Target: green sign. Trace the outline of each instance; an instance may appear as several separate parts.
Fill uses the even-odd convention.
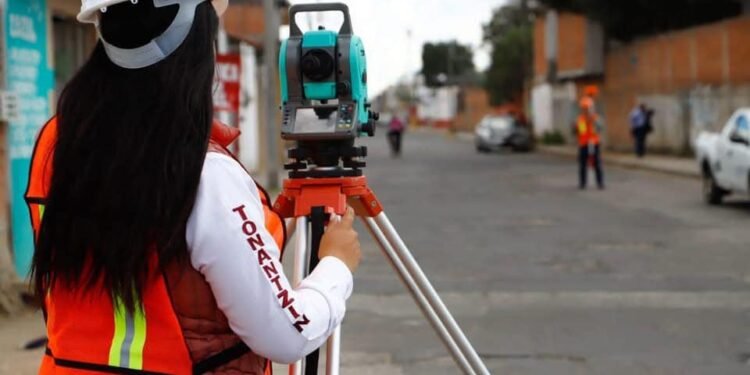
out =
[[[48,52],[48,10],[45,0],[5,0],[4,29],[4,40],[6,51],[4,64],[6,85],[5,89],[18,97],[18,116],[9,123],[8,140],[11,219],[12,241],[15,268],[19,276],[24,277],[28,275],[34,248],[33,233],[30,222],[29,213],[24,200],[24,196],[28,181],[30,160],[37,134],[42,125],[48,120],[52,113],[50,104],[54,86],[54,77],[49,65]]]

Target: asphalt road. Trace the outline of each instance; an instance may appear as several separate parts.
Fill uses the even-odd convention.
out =
[[[407,134],[402,158],[390,159],[383,134],[366,142],[371,148],[367,176],[394,224],[494,374],[750,374],[750,202],[735,199],[721,207],[706,207],[700,199],[700,181],[650,172],[606,168],[608,190],[577,190],[574,161],[538,154],[476,154],[471,143],[433,134]],[[355,291],[343,329],[343,374],[458,374],[456,367],[375,245],[362,229],[364,261],[356,277]],[[42,330],[33,316],[0,323],[0,374],[32,374],[40,353],[20,353],[14,348],[22,339]]]
[[[721,207],[706,207],[700,199],[700,181],[650,172],[606,168],[608,190],[577,190],[574,161],[536,154],[476,154],[471,143],[432,134],[408,134],[402,159],[389,159],[383,137],[369,141],[370,153],[367,175],[395,225],[494,374],[750,374],[750,201],[737,199]],[[364,263],[356,277],[355,292],[344,327],[344,374],[457,374],[457,369],[371,240],[366,239]]]

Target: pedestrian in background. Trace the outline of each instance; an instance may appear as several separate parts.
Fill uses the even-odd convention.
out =
[[[405,129],[405,124],[401,118],[398,114],[394,114],[390,122],[389,123],[387,136],[391,150],[392,157],[397,157],[401,155],[403,133]]]
[[[644,105],[643,109],[646,115],[645,127],[646,133],[646,137],[644,137],[644,154],[645,156],[646,147],[646,143],[648,135],[652,133],[654,129],[653,124],[653,118],[655,114],[655,110]]]
[[[579,161],[579,188],[583,190],[587,187],[587,174],[589,166],[594,167],[598,189],[604,189],[604,178],[601,164],[600,147],[600,140],[599,133],[602,128],[597,115],[594,111],[594,103],[592,97],[586,96],[579,101],[580,112],[574,127],[574,131],[578,138],[579,152],[578,163]]]
[[[654,111],[647,108],[645,104],[640,103],[631,111],[630,115],[631,133],[634,139],[634,147],[636,156],[640,158],[645,156],[646,152],[646,140],[648,135],[652,130],[652,119]]]

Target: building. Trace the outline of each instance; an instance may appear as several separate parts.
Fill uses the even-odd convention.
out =
[[[531,95],[532,118],[537,135],[548,133],[558,133],[569,139],[572,135],[570,129],[577,112],[576,99],[585,86],[602,82],[604,75],[604,34],[601,25],[578,14],[548,10],[537,16],[534,25],[533,35],[534,66],[533,84]]]
[[[382,118],[387,121],[389,114],[394,113],[409,117],[409,124],[414,125],[425,126],[457,132],[473,132],[475,127],[485,115],[496,112],[498,108],[491,105],[488,92],[476,82],[472,80],[438,87],[428,87],[422,75],[417,75],[409,82],[404,81],[388,88],[374,100],[376,109],[386,115]]]
[[[674,154],[691,154],[693,140],[700,131],[718,129],[738,106],[750,106],[750,67],[747,63],[750,53],[750,1],[745,1],[745,13],[711,23],[642,38],[626,43],[607,41],[600,25],[578,14],[546,10],[537,16],[534,27],[534,75],[531,93],[532,115],[537,133],[556,132],[568,138],[572,136],[570,126],[577,110],[575,101],[586,85],[594,84],[600,87],[600,95],[596,101],[597,111],[603,115],[606,130],[603,138],[606,148],[623,151],[630,150],[632,146],[628,114],[636,103],[643,103],[655,110],[654,131],[649,138],[649,149]]]
[[[629,44],[614,47],[609,51],[606,61],[606,78],[602,90],[602,99],[606,104],[605,113],[609,129],[607,137],[611,147],[620,150],[630,149],[631,139],[629,129],[628,114],[635,104],[641,102],[655,109],[654,131],[649,138],[649,147],[659,151],[678,154],[691,154],[693,141],[699,132],[705,130],[719,130],[737,107],[750,106],[750,65],[746,64],[750,56],[750,15],[744,15],[709,24],[641,39]]]
[[[30,159],[38,129],[47,121],[53,112],[55,93],[55,48],[52,33],[55,23],[63,28],[75,1],[50,1],[49,6],[46,0],[5,0],[1,11],[3,23],[2,34],[3,57],[2,66],[3,90],[17,100],[18,105],[16,113],[3,113],[4,121],[0,135],[2,150],[0,157],[4,178],[0,188],[0,202],[11,209],[0,211],[0,252],[11,255],[16,274],[26,277],[33,252],[33,236],[23,196],[27,185]]]

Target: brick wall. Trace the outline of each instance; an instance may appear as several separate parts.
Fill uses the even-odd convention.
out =
[[[464,88],[463,95],[464,102],[463,107],[463,112],[459,113],[456,119],[455,126],[455,131],[473,132],[475,127],[484,116],[492,112],[493,108],[490,106],[488,93],[484,89],[476,87]]]
[[[742,18],[735,20],[727,25],[726,35],[728,39],[727,43],[729,54],[729,79],[744,82],[750,82],[750,15]]]
[[[632,142],[629,131],[628,114],[638,100],[658,110],[654,122],[656,129],[650,141],[652,148],[675,153],[689,153],[692,138],[699,130],[719,128],[737,106],[750,105],[750,97],[746,88],[750,85],[750,16],[743,16],[711,24],[643,39],[611,49],[606,57],[604,86],[602,92],[603,104],[608,127],[607,138],[609,147],[617,149],[629,149]]]
[[[546,14],[536,16],[533,33],[534,41],[533,51],[534,55],[534,78],[537,83],[543,82],[548,76],[550,60],[555,60],[558,78],[574,78],[600,74],[603,51],[601,27],[579,14],[564,12],[550,12]],[[554,29],[555,40],[547,40],[547,34],[548,28]],[[546,55],[552,51],[556,51],[556,58]]]
[[[566,72],[574,72],[583,71],[586,66],[586,45],[587,19],[581,15],[571,13],[561,12],[558,16],[558,31],[557,35],[558,43],[558,73],[563,74]]]

